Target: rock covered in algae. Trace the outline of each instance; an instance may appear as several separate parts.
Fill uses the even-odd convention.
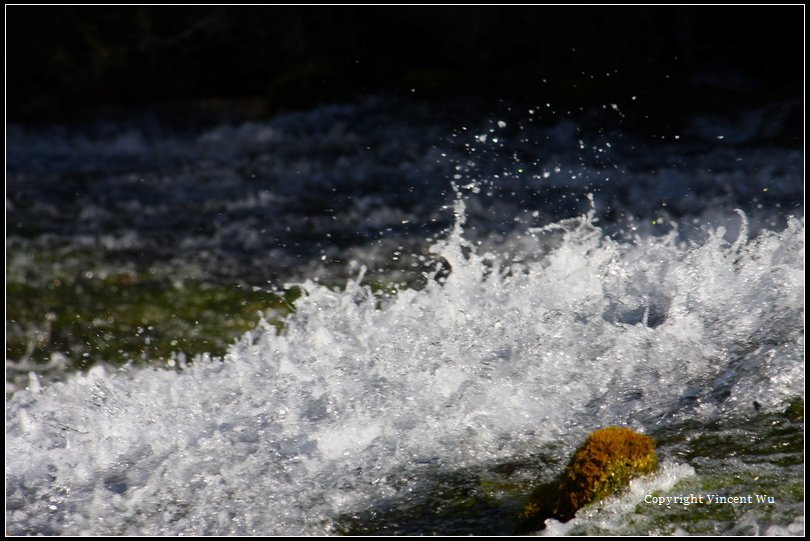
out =
[[[657,458],[655,452],[655,442],[649,437],[627,428],[614,426],[597,430],[591,433],[586,441],[575,453],[560,477],[553,482],[540,487],[531,496],[529,502],[523,509],[520,516],[522,529],[528,530],[542,527],[545,520],[551,518],[563,521],[570,520],[580,508],[618,492],[627,486],[631,479],[651,473],[657,468]]]

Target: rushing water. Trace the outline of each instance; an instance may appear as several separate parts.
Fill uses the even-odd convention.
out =
[[[233,345],[222,360],[199,359],[180,370],[99,366],[55,379],[32,372],[6,403],[6,529],[14,533],[102,534],[511,533],[519,507],[537,480],[553,477],[589,431],[606,425],[623,424],[654,436],[663,466],[657,475],[634,482],[627,493],[582,511],[569,524],[549,523],[549,533],[803,533],[803,423],[784,411],[804,393],[804,233],[801,152],[773,144],[778,107],[746,113],[730,124],[698,117],[689,131],[644,145],[619,130],[590,132],[564,115],[532,109],[461,127],[451,114],[441,120],[415,106],[373,100],[357,106],[325,108],[261,123],[218,126],[199,137],[112,124],[80,136],[59,131],[13,130],[9,149],[10,241],[22,253],[70,243],[94,249],[134,250],[173,269],[209,276],[249,275],[296,281],[302,293],[281,332],[265,320]],[[654,505],[647,495],[773,496],[773,503]],[[603,114],[624,114],[609,104]]]

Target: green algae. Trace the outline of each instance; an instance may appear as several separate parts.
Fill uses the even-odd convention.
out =
[[[66,253],[35,253],[22,262],[13,262],[7,273],[6,289],[7,329],[6,359],[44,365],[56,355],[67,358],[71,369],[85,369],[99,362],[118,364],[137,362],[162,363],[178,352],[190,357],[204,353],[219,357],[241,335],[254,328],[262,316],[280,330],[300,293],[296,288],[278,291],[201,276],[177,278],[177,273],[162,269],[103,264],[91,250],[76,250]]]

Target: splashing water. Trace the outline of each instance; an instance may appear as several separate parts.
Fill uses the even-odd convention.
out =
[[[720,227],[703,242],[679,243],[676,235],[639,237],[625,242],[609,238],[595,223],[594,213],[527,231],[522,262],[479,251],[464,235],[465,204],[458,199],[453,233],[431,246],[444,271],[429,275],[424,289],[402,289],[392,298],[380,299],[358,277],[339,291],[308,281],[282,333],[265,323],[231,347],[223,361],[198,362],[180,373],[146,369],[116,374],[99,367],[41,389],[36,380],[8,400],[6,418],[7,530],[16,533],[73,534],[320,534],[338,531],[340,518],[373,509],[380,501],[407,502],[425,488],[424,480],[448,472],[484,467],[544,452],[562,459],[593,429],[610,424],[626,425],[656,435],[690,430],[684,437],[693,439],[714,423],[751,418],[754,400],[765,414],[778,412],[794,397],[803,395],[804,221],[791,218],[783,232],[763,230],[756,238],[728,243]],[[643,491],[666,490],[695,472],[675,455],[672,464]],[[783,520],[759,517],[763,529],[804,527],[800,509]],[[661,453],[677,455],[677,444],[662,445]],[[619,516],[634,506],[615,504]],[[575,520],[600,525],[583,513]]]

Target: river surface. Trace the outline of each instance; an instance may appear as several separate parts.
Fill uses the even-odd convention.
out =
[[[660,473],[634,482],[627,492],[583,510],[566,525],[550,520],[544,534],[802,534],[804,524],[804,255],[803,152],[786,134],[799,105],[777,104],[718,117],[695,115],[676,130],[641,131],[624,125],[653,106],[630,97],[593,111],[568,111],[543,102],[532,108],[496,104],[484,115],[460,107],[377,98],[257,121],[231,120],[200,125],[150,114],[122,115],[67,126],[10,126],[7,135],[7,336],[6,395],[6,530],[16,534],[168,535],[393,533],[512,534],[520,507],[536,484],[554,477],[590,431],[608,425],[627,425],[657,439]],[[705,503],[656,505],[652,497],[702,495]],[[708,503],[708,496],[742,497],[732,503]]]

